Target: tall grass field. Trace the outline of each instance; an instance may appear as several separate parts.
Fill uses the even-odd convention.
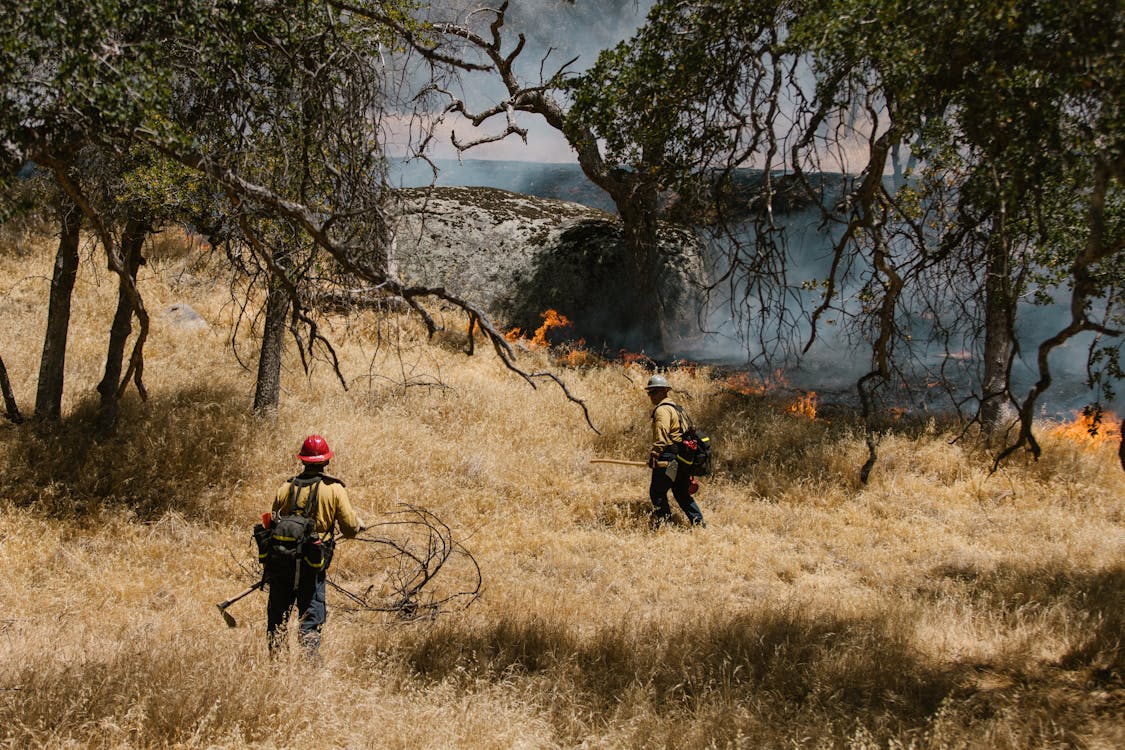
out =
[[[1116,439],[1045,422],[1037,430],[1045,452],[1038,462],[1022,454],[993,472],[990,454],[938,422],[913,423],[880,435],[879,460],[865,485],[856,478],[867,453],[862,431],[845,413],[818,413],[780,390],[738,388],[716,371],[684,365],[667,371],[675,395],[715,441],[716,467],[697,493],[708,527],[649,526],[646,468],[589,462],[596,457],[644,460],[650,435],[647,369],[517,342],[518,364],[529,372],[554,371],[588,408],[590,420],[549,378],[530,384],[505,367],[482,340],[466,355],[466,321],[452,310],[430,310],[448,329],[430,339],[416,319],[362,310],[321,321],[338,357],[346,388],[323,355],[305,369],[294,347],[287,354],[277,417],[251,415],[260,322],[238,305],[246,292],[200,243],[171,235],[150,246],[138,283],[153,321],[143,370],[149,399],[127,390],[116,435],[97,440],[91,428],[118,286],[97,246],[85,244],[72,310],[62,424],[0,422],[0,746],[12,748],[1085,748],[1125,748],[1125,479]],[[257,591],[229,607],[238,627],[228,628],[215,606],[258,580],[251,530],[281,482],[300,468],[294,454],[308,433],[323,434],[336,454],[329,471],[343,478],[362,518],[375,529],[418,507],[440,519],[481,569],[480,597],[456,599],[431,617],[369,611],[330,588],[321,666],[308,663],[297,648],[273,661],[266,652],[264,595]],[[0,351],[22,412],[33,411],[54,252],[53,237],[7,237],[0,249]],[[329,578],[345,589],[378,595],[393,583],[395,560],[375,545],[347,540],[339,545]],[[455,589],[465,576],[464,557],[434,578],[433,587]],[[171,308],[187,304],[208,326],[183,326]]]

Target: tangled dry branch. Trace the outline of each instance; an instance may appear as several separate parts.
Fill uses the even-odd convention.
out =
[[[363,581],[356,579],[344,581],[328,579],[328,585],[349,601],[340,607],[345,610],[395,613],[404,619],[433,618],[456,603],[461,608],[469,607],[479,596],[482,586],[480,567],[471,553],[455,539],[449,526],[429,510],[406,504],[392,519],[367,528],[369,532],[350,541],[367,545],[376,565],[385,570],[382,585],[370,581],[361,591],[352,590]]]

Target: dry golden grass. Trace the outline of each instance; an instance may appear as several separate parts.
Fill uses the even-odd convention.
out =
[[[230,343],[236,313],[218,265],[170,240],[142,271],[140,285],[154,320],[146,365],[147,403],[128,392],[117,437],[96,443],[88,429],[116,288],[93,248],[80,270],[68,353],[65,421],[58,428],[0,423],[0,541],[0,745],[5,747],[776,748],[1115,748],[1125,745],[1122,645],[1125,592],[1125,482],[1112,445],[1091,446],[1045,432],[1046,457],[989,472],[989,460],[936,428],[884,436],[869,485],[855,480],[866,446],[853,426],[790,414],[770,397],[733,394],[702,369],[668,373],[697,420],[716,435],[719,469],[698,495],[710,528],[649,530],[644,469],[587,463],[595,456],[643,458],[648,432],[643,370],[615,365],[564,370],[570,389],[586,401],[601,436],[588,429],[579,409],[548,383],[532,390],[486,351],[468,358],[454,333],[427,344],[417,323],[366,313],[327,321],[350,386],[345,390],[321,362],[306,376],[295,357],[287,362],[281,408],[275,421],[249,416],[254,377],[235,358],[255,362],[254,332],[245,326]],[[331,591],[322,670],[265,657],[264,597],[257,593],[231,607],[241,626],[227,630],[214,605],[253,583],[249,528],[295,464],[292,454],[310,431],[325,435],[338,455],[333,463],[368,522],[386,519],[402,504],[422,505],[447,521],[482,566],[484,596],[469,609],[416,624],[345,609]],[[0,248],[0,314],[7,334],[0,349],[24,412],[33,405],[52,254],[50,241]],[[342,543],[332,574],[344,582],[379,579],[367,545]],[[211,331],[189,332],[167,325],[166,306],[185,301],[212,323]],[[532,351],[520,361],[533,370],[551,366],[549,352]]]

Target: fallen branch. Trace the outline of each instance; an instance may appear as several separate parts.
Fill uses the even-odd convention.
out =
[[[374,563],[383,563],[384,580],[381,586],[368,581],[360,594],[330,578],[325,583],[349,601],[341,606],[342,610],[394,613],[404,620],[434,619],[456,601],[465,609],[479,598],[482,587],[481,570],[473,555],[455,539],[449,526],[428,510],[404,504],[404,510],[394,513],[395,520],[373,524],[366,531],[382,531],[379,535],[362,535],[351,538],[337,537],[337,542],[350,541],[349,549],[359,543],[372,544]],[[254,592],[268,587],[266,580],[262,578],[241,593],[217,605],[229,627],[237,624],[226,608]],[[355,552],[349,552],[349,570],[342,575],[353,587],[364,583],[354,582]],[[250,570],[240,565],[245,573]]]
[[[383,534],[358,536],[351,540],[372,545],[376,548],[376,559],[387,563],[385,578],[390,590],[375,595],[375,584],[370,584],[360,594],[329,579],[328,584],[352,603],[344,609],[396,613],[404,619],[434,618],[455,601],[468,608],[479,596],[482,586],[481,571],[473,555],[461,544],[454,540],[451,529],[432,512],[415,506],[407,505],[396,514],[400,519],[372,525],[367,531],[382,530]],[[437,578],[458,560],[465,566],[459,571]]]

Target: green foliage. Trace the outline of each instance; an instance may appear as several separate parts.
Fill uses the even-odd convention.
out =
[[[626,170],[647,174],[664,188],[681,185],[713,165],[726,162],[760,134],[754,129],[771,102],[764,96],[778,74],[767,67],[780,49],[779,29],[785,25],[786,4],[767,0],[717,0],[688,4],[663,0],[652,7],[645,24],[634,37],[601,54],[593,67],[566,84],[573,101],[568,116],[568,129],[589,128],[604,143],[605,160]]]
[[[948,286],[949,308],[964,311],[966,304],[1014,306],[1014,299],[1030,291],[1036,301],[1049,302],[1074,292],[1082,327],[1107,333],[1122,322],[1123,207],[1122,184],[1125,150],[1121,91],[1125,91],[1121,38],[1125,9],[1111,0],[1057,3],[1046,0],[984,0],[968,3],[945,0],[827,0],[810,4],[791,26],[790,43],[810,58],[819,106],[847,107],[858,101],[882,119],[877,128],[909,146],[920,165],[908,190],[898,192],[883,221],[905,224],[924,218],[926,233],[904,232],[914,251],[898,270],[913,285],[936,276],[909,275],[928,267]],[[997,268],[984,259],[998,247],[1004,248],[1011,300],[991,299],[984,279]],[[1118,347],[1091,360],[1091,381],[1113,377]],[[962,316],[953,325],[970,337],[980,330],[980,319]]]
[[[157,208],[169,218],[183,218],[199,211],[200,201],[205,194],[203,181],[199,175],[180,164],[165,158],[155,158],[150,161],[138,165],[123,176],[122,192],[117,195],[117,200],[122,203],[137,203],[149,207]]]
[[[955,167],[964,177],[961,190],[967,202],[979,205],[1005,197],[1009,210],[1022,212],[1026,234],[1041,233],[1042,222],[1034,222],[1042,200],[1078,199],[1090,182],[1093,163],[1099,159],[1120,165],[1125,152],[1121,91],[1125,89],[1125,77],[1120,38],[1125,11],[1113,0],[1085,0],[1063,4],[1042,0],[989,0],[967,4],[950,0],[907,2],[903,0],[843,0],[819,3],[793,25],[793,43],[811,54],[823,97],[839,99],[863,89],[877,91],[895,124],[932,168]],[[997,179],[1005,194],[996,194]]]
[[[28,160],[75,164],[79,154],[98,148],[104,155],[83,162],[99,166],[99,178],[89,183],[117,193],[98,202],[100,211],[139,210],[156,221],[174,218],[215,220],[213,188],[203,184],[205,167],[225,169],[314,210],[351,217],[340,224],[345,235],[362,235],[362,224],[376,205],[381,184],[382,145],[378,122],[386,97],[381,49],[394,46],[397,33],[412,27],[413,0],[361,0],[353,6],[368,13],[341,12],[331,0],[309,2],[124,0],[90,3],[27,0],[19,12],[0,17],[0,143],[4,144],[6,174]],[[254,205],[250,211],[269,214],[273,210]]]
[[[379,45],[391,39],[388,27],[340,13],[328,2],[172,2],[168,0],[111,0],[95,3],[47,0],[26,0],[18,13],[5,13],[0,22],[0,78],[6,82],[0,95],[0,131],[9,149],[18,149],[25,159],[44,147],[59,152],[75,144],[97,141],[117,147],[142,134],[168,146],[182,149],[211,147],[231,138],[244,145],[249,130],[261,122],[228,120],[236,111],[260,113],[265,104],[288,111],[341,106],[331,97],[355,82],[357,53],[376,58]],[[412,3],[387,0],[358,3],[401,17]],[[314,91],[298,87],[315,77],[321,85]]]
[[[140,324],[129,366],[141,390],[142,350],[148,323],[141,297],[118,258],[113,232],[129,227],[130,237],[138,237],[167,221],[188,221],[211,237],[261,234],[265,241],[247,238],[259,263],[252,273],[267,267],[275,277],[315,265],[310,253],[290,264],[279,259],[312,246],[360,247],[345,265],[381,268],[384,224],[378,211],[382,186],[380,118],[386,96],[380,47],[406,26],[400,18],[413,0],[360,0],[344,12],[330,0],[180,0],[108,0],[91,4],[66,0],[26,0],[18,13],[4,13],[0,21],[0,129],[5,179],[27,162],[48,166],[64,190],[96,228],[113,270],[122,275],[125,295]]]

